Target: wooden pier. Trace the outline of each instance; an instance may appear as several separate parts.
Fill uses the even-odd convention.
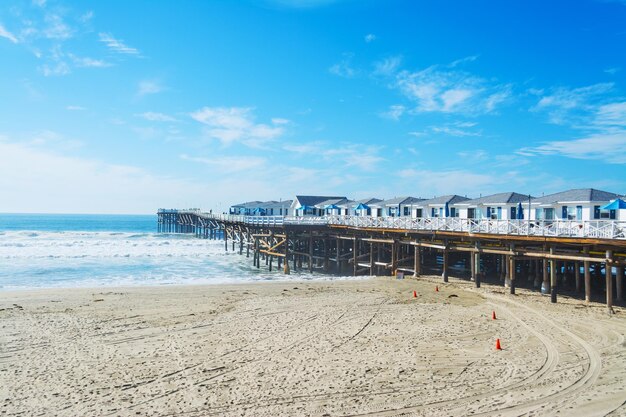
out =
[[[287,275],[293,270],[342,275],[440,275],[445,283],[450,275],[472,280],[478,288],[483,280],[502,283],[513,295],[517,285],[536,288],[556,302],[559,290],[579,295],[590,302],[593,294],[602,293],[610,313],[614,302],[621,303],[624,298],[624,270],[626,266],[626,239],[621,225],[611,224],[565,225],[543,224],[533,221],[509,221],[505,224],[491,221],[487,224],[456,219],[437,219],[429,224],[410,218],[383,219],[379,220],[332,217],[233,216],[204,213],[197,210],[158,210],[158,231],[164,233],[187,233],[202,238],[223,240],[225,251],[235,251],[251,259],[255,267],[281,271]]]

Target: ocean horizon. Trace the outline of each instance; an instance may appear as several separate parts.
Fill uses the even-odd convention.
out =
[[[157,215],[47,214],[0,214],[0,291],[47,288],[107,287],[216,284],[268,281],[349,279],[354,277],[335,277],[296,271],[287,276],[277,271],[271,273],[265,268],[255,269],[249,259],[235,252],[225,251],[223,241],[200,239],[193,235],[157,233]]]

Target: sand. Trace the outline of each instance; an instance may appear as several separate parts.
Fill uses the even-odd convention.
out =
[[[495,285],[473,290],[470,283],[461,281],[444,284],[433,278],[407,279],[376,278],[357,281],[271,283],[217,286],[22,291],[0,293],[0,415],[83,416],[212,416],[324,416],[369,415],[393,416],[482,415],[626,415],[626,311],[618,307],[611,317],[602,305],[561,297],[555,306],[547,298],[521,289],[514,297]],[[496,337],[500,339],[503,350],[495,350]]]

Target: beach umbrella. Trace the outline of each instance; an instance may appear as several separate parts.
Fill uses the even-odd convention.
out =
[[[517,219],[524,219],[524,216],[522,204],[521,202],[518,203],[517,212]]]
[[[447,201],[445,204],[445,216],[446,218],[450,216],[450,211],[449,204]]]
[[[626,209],[626,202],[620,199],[617,199],[599,208],[602,210],[611,210]]]

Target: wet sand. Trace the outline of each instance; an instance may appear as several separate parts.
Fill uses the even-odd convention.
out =
[[[626,415],[626,311],[618,307],[611,317],[602,305],[561,297],[555,306],[547,298],[521,289],[516,296],[505,294],[503,288],[487,286],[477,290],[461,280],[446,285],[432,278],[398,280],[378,278],[355,281],[244,284],[240,285],[23,291],[0,293],[0,415],[189,416],[325,416],[370,415],[392,416],[475,415]],[[503,350],[495,350],[496,337],[500,339]]]

